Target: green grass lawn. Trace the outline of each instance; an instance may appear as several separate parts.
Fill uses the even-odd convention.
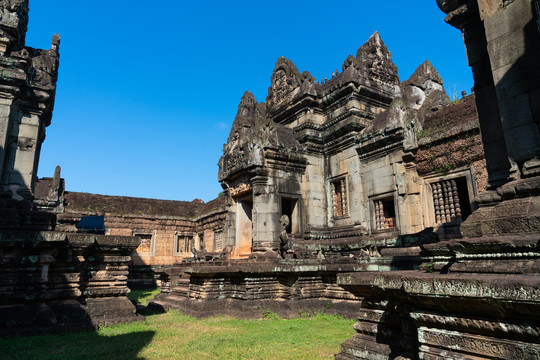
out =
[[[102,328],[95,332],[85,332],[68,334],[63,336],[57,335],[36,336],[27,338],[0,339],[0,359],[24,360],[29,359],[51,360],[72,359],[160,359],[328,359],[332,359],[334,354],[340,352],[340,344],[355,333],[352,327],[354,321],[338,317],[319,314],[311,317],[304,317],[293,319],[283,319],[272,315],[264,319],[241,320],[223,316],[203,319],[198,319],[184,315],[177,311],[170,311],[165,313],[147,316],[145,321]]]
[[[128,293],[127,297],[131,300],[134,300],[143,305],[147,305],[149,301],[153,299],[155,295],[156,295],[160,292],[160,288],[150,288],[148,289],[138,289],[132,290]]]

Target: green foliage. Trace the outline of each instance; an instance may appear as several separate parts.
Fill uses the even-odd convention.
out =
[[[435,171],[438,172],[443,173],[441,174],[446,175],[455,168],[455,166],[451,164],[447,163],[444,163],[436,168]]]
[[[421,265],[420,268],[421,269],[429,273],[433,273],[434,271],[434,260],[432,259],[430,259],[430,262]]]
[[[277,314],[268,309],[264,309],[263,314],[263,318],[268,319],[281,319],[281,317]]]
[[[71,333],[63,336],[57,335],[38,336],[23,338],[0,339],[3,359],[21,360],[26,359],[60,360],[77,359],[83,360],[104,359],[144,359],[148,360],[163,359],[333,359],[333,355],[339,352],[341,343],[354,334],[353,320],[317,313],[308,318],[284,319],[280,318],[241,320],[223,316],[201,319],[190,317],[175,310],[163,314],[147,316],[145,321],[102,328],[96,332]]]

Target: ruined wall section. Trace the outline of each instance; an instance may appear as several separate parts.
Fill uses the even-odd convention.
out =
[[[1,198],[27,202],[32,201],[41,145],[45,137],[45,128],[50,125],[54,101],[59,62],[59,51],[60,36],[54,35],[50,50],[33,49],[25,46],[25,35],[28,19],[28,0],[2,0],[0,4],[0,63],[0,179],[2,187]]]
[[[0,272],[2,276],[0,283],[0,336],[13,335],[29,335],[46,332],[63,332],[70,330],[94,329],[101,326],[142,319],[135,314],[135,307],[125,296],[131,290],[127,287],[128,267],[131,252],[139,245],[139,238],[88,234],[71,234],[47,231],[36,232],[30,231],[1,231],[0,236]]]
[[[474,168],[475,179],[478,185],[478,191],[483,192],[487,186],[487,174],[484,151],[482,145],[474,94],[461,99],[457,99],[453,103],[426,117],[423,123],[423,128],[417,131],[418,143],[419,147],[416,156],[418,173],[422,176],[438,173],[445,175],[459,168],[468,167]]]
[[[132,265],[139,266],[152,266],[171,265],[186,258],[192,258],[195,251],[221,252],[225,246],[223,240],[215,244],[214,233],[223,233],[225,214],[225,198],[219,198],[205,204],[199,200],[188,202],[113,196],[72,192],[64,192],[62,186],[60,192],[62,196],[62,202],[56,206],[48,206],[51,193],[55,194],[59,192],[53,185],[57,183],[64,184],[63,179],[56,181],[52,178],[39,179],[37,190],[42,196],[37,199],[37,203],[42,205],[42,210],[57,213],[57,220],[56,229],[68,232],[77,232],[76,224],[80,221],[82,216],[103,215],[108,235],[119,236],[140,236],[141,244],[132,254],[133,260]]]

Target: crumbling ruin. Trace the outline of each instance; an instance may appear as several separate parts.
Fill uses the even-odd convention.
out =
[[[44,212],[54,213],[56,217],[55,229],[68,233],[78,232],[76,225],[86,216],[103,216],[106,234],[114,236],[138,236],[142,243],[131,253],[130,272],[128,282],[130,289],[156,287],[156,274],[160,271],[162,266],[169,266],[178,262],[210,257],[219,257],[223,249],[223,235],[225,215],[225,200],[222,196],[207,203],[197,199],[190,202],[101,195],[65,191],[65,180],[60,177],[60,167],[57,167],[53,178],[42,178],[37,181],[34,202],[37,208]]]
[[[56,220],[54,212],[39,211],[33,202],[40,148],[45,136],[45,128],[51,123],[59,61],[59,35],[53,35],[51,50],[39,50],[24,46],[28,19],[28,0],[0,0],[0,9],[0,215],[0,336],[17,334],[22,335],[49,331],[63,332],[69,329],[93,328],[97,325],[136,320],[135,308],[125,295],[130,291],[126,285],[131,252],[138,246],[140,240],[136,237],[108,236],[89,234],[69,234],[55,230]],[[60,194],[52,192],[47,194],[51,207]],[[53,188],[58,189],[60,178],[56,175]]]

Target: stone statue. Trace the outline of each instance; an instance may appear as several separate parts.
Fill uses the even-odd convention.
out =
[[[282,215],[280,219],[280,224],[281,228],[280,235],[280,253],[283,259],[287,258],[286,257],[287,251],[292,249],[294,244],[292,239],[287,232],[287,227],[289,226],[290,222],[288,215]]]

